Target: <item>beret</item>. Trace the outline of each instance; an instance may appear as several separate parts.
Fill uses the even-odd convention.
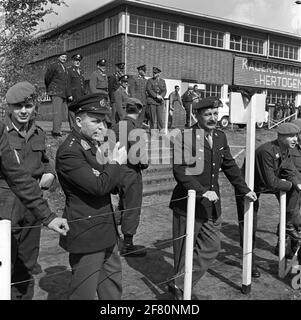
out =
[[[81,61],[83,57],[82,56],[81,54],[75,54],[73,55],[72,55],[71,59]]]
[[[26,82],[19,82],[9,88],[6,94],[6,99],[7,103],[11,104],[15,104],[23,102],[28,99],[32,98],[36,94],[36,90],[34,86],[30,83],[25,81]]]
[[[207,97],[197,102],[192,104],[192,108],[196,110],[199,110],[207,108],[217,108],[221,106],[222,104],[222,103],[218,97],[214,96],[209,96],[211,97]]]
[[[301,119],[295,119],[290,122],[291,123],[297,125],[300,129],[301,131]]]
[[[125,63],[124,62],[121,62],[114,64],[119,67],[121,69],[123,69],[125,67]]]
[[[138,66],[137,69],[139,70],[142,69],[145,73],[146,69],[146,65],[144,64],[145,65]]]
[[[140,110],[142,110],[143,105],[141,101],[139,99],[135,98],[129,98],[126,103],[126,112],[129,113],[139,113]]]
[[[119,77],[119,81],[122,82],[127,82],[129,80],[129,76],[127,75],[121,75],[123,76]]]
[[[68,106],[69,110],[75,112],[73,113],[86,112],[96,114],[104,115],[112,113],[111,112],[109,106],[109,102],[108,95],[104,94],[97,93],[93,94],[85,95],[83,97],[79,98],[79,99]]]
[[[159,73],[162,71],[157,67],[153,67],[153,73]]]
[[[283,135],[294,135],[299,133],[300,132],[300,128],[295,124],[291,123],[283,123],[280,125],[279,126],[277,130],[277,133]]]
[[[96,64],[100,66],[105,66],[106,64],[106,59],[101,59],[99,60],[98,60]]]

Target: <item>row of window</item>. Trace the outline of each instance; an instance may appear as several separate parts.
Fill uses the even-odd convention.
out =
[[[281,91],[272,90],[268,90],[267,93],[267,100],[268,100],[270,104],[275,104],[278,102],[288,101],[292,102],[295,101],[296,95],[296,93],[295,92]]]
[[[129,24],[129,33],[164,39],[174,40],[178,40],[178,24],[161,20],[135,15],[130,15]],[[119,16],[115,15],[107,19],[85,28],[73,34],[66,42],[65,47],[69,50],[103,39],[106,37],[118,34],[119,30]],[[225,48],[225,32],[212,30],[194,26],[184,25],[184,42],[220,48]],[[230,49],[236,51],[264,55],[264,40],[246,36],[230,34]],[[292,45],[274,42],[272,40],[269,47],[269,56],[294,60],[299,60],[299,47]]]

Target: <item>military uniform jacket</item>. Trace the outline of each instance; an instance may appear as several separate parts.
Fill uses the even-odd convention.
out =
[[[48,225],[50,221],[54,219],[56,215],[50,211],[46,201],[42,197],[42,193],[37,182],[26,170],[25,166],[19,164],[18,159],[14,151],[10,148],[7,134],[5,131],[5,125],[0,121],[0,174],[3,179],[5,179],[8,185],[11,189],[19,198],[26,207],[34,214],[36,218],[42,220],[45,225]],[[6,207],[3,207],[0,202],[0,217],[6,217],[7,213]]]
[[[197,124],[192,127],[192,134],[191,139],[184,139],[182,144],[181,134],[177,136],[174,148],[174,159],[179,158],[179,151],[182,158],[182,164],[178,164],[174,163],[173,168],[173,173],[176,180],[177,184],[173,192],[170,204],[170,208],[179,214],[186,216],[187,208],[187,199],[177,200],[187,196],[190,189],[195,190],[197,195],[196,206],[196,219],[217,219],[221,214],[221,199],[214,203],[201,196],[208,190],[215,191],[220,198],[220,194],[218,180],[220,168],[222,170],[232,185],[237,189],[240,194],[246,194],[250,191],[243,178],[240,170],[232,156],[230,150],[225,133],[219,130],[213,130],[212,136],[213,140],[213,148],[211,149],[206,139],[204,138],[203,152],[200,151],[200,157],[204,157],[204,168],[203,172],[197,175],[185,175],[185,168],[194,167],[195,163],[189,164],[190,160],[185,160],[184,151],[189,152],[185,154],[195,155],[196,147],[201,145],[199,141],[202,137],[196,129],[200,129]]]
[[[67,68],[68,79],[68,83],[67,96],[72,96],[74,101],[78,100],[81,97],[85,94],[85,87],[84,78],[80,70],[74,66],[71,66]]]
[[[160,78],[151,78],[147,80],[146,87],[147,102],[148,104],[161,105],[163,102],[161,100],[157,99],[157,95],[161,95],[164,98],[167,92],[165,79]]]
[[[130,77],[129,82],[129,88],[128,86],[129,92],[129,96],[140,100],[145,107],[146,103],[146,84],[147,80],[146,78],[139,75],[135,75],[135,76]]]
[[[32,122],[26,136],[19,132],[13,124],[10,118],[7,116],[4,121],[8,135],[9,143],[11,148],[14,152],[18,162],[33,176],[38,182],[44,173],[50,173],[56,176],[55,171],[51,164],[49,159],[46,154],[46,136],[43,130]],[[26,211],[26,208],[22,206],[20,202],[9,188],[7,182],[1,174],[0,177],[0,193],[6,192],[6,199],[2,199],[4,202],[8,213],[12,213],[12,225],[13,225],[23,218]]]
[[[59,96],[63,98],[67,98],[67,84],[68,86],[67,79],[67,71],[66,66],[64,66],[61,62],[57,61],[50,64],[50,65],[47,69],[45,75],[44,82],[45,80],[46,91],[48,95],[53,96]]]
[[[106,74],[101,72],[98,68],[97,70],[96,70],[92,73],[89,84],[90,89],[90,93],[103,93],[108,94],[108,78]]]
[[[300,173],[301,171],[301,146],[298,144],[297,144],[294,149],[291,150],[292,158],[293,158],[293,162],[296,168]]]
[[[113,93],[113,105],[114,103],[113,111],[114,109],[116,113],[115,118],[117,122],[124,119],[126,115],[126,110],[125,112],[126,107],[126,103],[129,97],[125,89],[121,86],[119,86],[119,88],[115,91]]]
[[[295,167],[290,149],[283,155],[277,140],[266,143],[257,148],[255,152],[255,176],[254,191],[263,192],[270,192],[287,191],[291,189],[292,185],[296,186],[299,183],[301,183],[301,176]],[[281,180],[285,179],[286,181]]]
[[[122,75],[122,73],[116,72],[115,73],[109,76],[108,79],[108,89],[109,95],[111,102],[114,102],[114,97],[113,93],[118,89],[120,84],[119,83],[119,79]]]
[[[187,108],[188,107],[192,104],[194,96],[194,95],[195,94],[191,93],[187,90],[183,95],[182,97],[182,101],[184,106],[185,107]]]
[[[56,157],[56,169],[59,180],[66,197],[65,207],[63,217],[69,221],[75,221],[69,224],[70,230],[66,236],[60,237],[60,246],[70,253],[76,253],[81,254],[97,252],[109,247],[115,244],[118,236],[111,203],[110,194],[117,185],[121,177],[121,166],[118,164],[99,164],[96,159],[97,148],[79,133],[73,130],[59,148]],[[93,169],[99,171],[99,176],[93,173]],[[89,217],[92,218],[84,220]]]

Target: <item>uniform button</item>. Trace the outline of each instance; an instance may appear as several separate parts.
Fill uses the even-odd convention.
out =
[[[212,185],[212,188],[214,188],[214,185]]]
[[[215,166],[215,163],[213,163],[213,166]]]

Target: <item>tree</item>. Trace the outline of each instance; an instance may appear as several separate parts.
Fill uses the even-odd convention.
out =
[[[49,46],[59,46],[63,39],[59,38],[54,41],[47,41],[39,35],[37,28],[40,22],[43,22],[43,18],[47,15],[55,12],[52,5],[59,6],[63,4],[66,5],[63,0],[0,0],[0,62],[1,66],[0,71],[0,96],[4,96],[8,88],[15,83],[19,81],[26,80],[30,81],[34,73],[29,63],[44,51],[49,50]]]

